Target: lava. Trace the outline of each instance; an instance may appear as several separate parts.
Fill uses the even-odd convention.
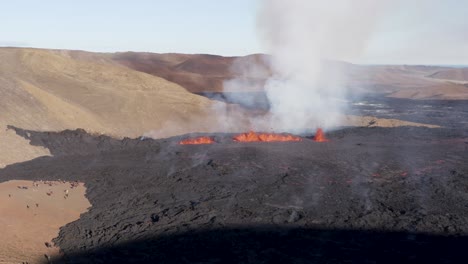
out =
[[[292,142],[302,141],[302,138],[296,136],[270,133],[258,133],[251,131],[250,132],[237,135],[233,138],[234,141],[241,142],[287,142],[294,141]]]
[[[212,138],[204,136],[204,137],[191,138],[180,141],[179,144],[184,145],[194,145],[209,144],[213,144],[214,142],[214,140]]]
[[[315,135],[313,140],[316,142],[327,142],[330,141],[326,138],[324,133],[322,129],[320,128],[318,128]]]

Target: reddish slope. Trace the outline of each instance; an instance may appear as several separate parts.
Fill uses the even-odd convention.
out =
[[[265,56],[259,54],[242,57],[225,57],[213,55],[198,54],[194,55],[182,54],[167,54],[145,53],[128,52],[124,53],[117,53],[111,56],[114,61],[132,69],[161,77],[184,87],[191,92],[197,93],[204,92],[219,92],[223,91],[223,81],[234,78],[241,67],[235,67],[241,65],[247,66],[254,63],[260,67],[265,74],[269,72],[264,61]],[[247,74],[245,79],[252,83],[263,82],[268,75],[254,76]]]
[[[226,91],[233,92],[243,92],[262,91],[266,80],[273,73],[268,64],[269,56],[261,54],[250,55],[243,57],[225,57],[213,55],[197,54],[193,55],[185,54],[165,54],[127,52],[109,55],[113,61],[135,70],[158,76],[182,86],[192,93],[206,93]],[[462,85],[454,84],[455,80],[468,80],[468,70],[443,67],[408,65],[397,65],[363,66],[340,62],[329,62],[324,65],[326,69],[342,69],[347,75],[347,85],[355,92],[362,92],[385,93],[392,96],[416,99],[468,99],[468,90]],[[224,82],[235,78],[239,81],[233,86],[223,87]]]
[[[439,71],[429,76],[429,77],[439,79],[452,80],[457,81],[468,82],[468,68],[455,68],[451,69],[448,69]]]

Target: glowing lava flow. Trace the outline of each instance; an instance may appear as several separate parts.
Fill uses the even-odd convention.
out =
[[[315,135],[313,140],[316,142],[328,142],[330,141],[326,138],[324,133],[322,129],[320,128],[318,128]]]
[[[186,139],[179,142],[179,144],[184,145],[194,145],[209,144],[213,144],[214,142],[214,140],[212,138],[208,137],[197,137],[199,138]]]
[[[234,137],[233,140],[239,142],[283,142],[294,141],[292,142],[302,141],[302,138],[296,136],[290,135],[275,134],[267,133],[256,133],[252,131],[249,132],[240,134]]]

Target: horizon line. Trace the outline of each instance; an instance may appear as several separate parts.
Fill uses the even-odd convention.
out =
[[[55,48],[48,48],[28,46],[13,46],[9,45],[1,46],[0,44],[0,49],[4,48],[17,49],[34,49],[38,50],[61,51],[73,51],[93,53],[115,54],[122,53],[138,53],[161,54],[169,54],[192,55],[204,55],[224,57],[226,58],[245,57],[255,55],[265,55],[269,56],[269,53],[257,52],[240,55],[226,55],[210,53],[200,53],[178,52],[164,52],[146,51],[130,50],[108,51],[101,51],[81,49]],[[351,62],[343,60],[330,60],[332,61],[348,63],[356,65],[369,66],[414,66],[453,67],[462,67],[460,68],[468,67],[468,63],[466,64],[458,64],[444,63],[442,64],[434,63],[425,64],[417,63],[359,63]]]

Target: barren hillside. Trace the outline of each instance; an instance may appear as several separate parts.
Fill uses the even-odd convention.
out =
[[[426,66],[354,66],[348,72],[349,76],[348,80],[350,85],[353,89],[362,90],[365,92],[383,93],[390,97],[414,99],[433,99],[456,100],[468,100],[468,87],[456,81],[430,78],[428,76],[446,68]]]
[[[47,149],[30,146],[27,141],[18,137],[11,131],[4,131],[7,125],[42,131],[47,130],[54,131],[81,128],[93,133],[100,133],[121,137],[137,137],[143,135],[151,135],[155,137],[165,137],[192,132],[239,131],[252,129],[246,117],[253,113],[248,113],[236,106],[212,101],[204,97],[196,95],[190,92],[222,91],[223,81],[241,75],[248,91],[258,91],[271,72],[266,65],[267,55],[253,55],[239,58],[204,55],[134,53],[119,53],[113,54],[76,51],[6,48],[0,48],[0,130],[0,148],[4,150],[0,156],[0,167],[16,162],[22,161],[49,154]],[[450,84],[424,77],[437,69],[423,67],[415,69],[374,67],[370,70],[361,71],[365,67],[346,64],[344,65],[353,70],[355,85],[369,88],[376,87],[378,91],[390,93],[390,96],[417,98],[433,97],[438,98],[468,98],[467,87]],[[355,125],[367,125],[365,118],[351,121]],[[421,94],[420,87],[430,87]]]
[[[242,92],[261,91],[263,85],[272,72],[268,65],[269,56],[260,54],[241,57],[225,57],[209,55],[167,54],[143,53],[128,52],[114,54],[109,57],[114,61],[135,70],[155,75],[176,83],[195,93],[223,92],[223,82],[235,78],[241,78],[246,86],[240,88]],[[460,79],[466,78],[466,69],[459,69],[454,72],[452,68],[433,66],[402,65],[362,66],[348,63],[335,62],[326,64],[326,68],[338,66],[346,75],[346,85],[350,86],[352,91],[361,92],[383,93],[393,97],[416,99],[468,99],[468,87],[458,83]]]
[[[178,84],[184,87],[191,92],[195,93],[210,92],[223,92],[223,82],[236,77],[242,74],[250,85],[246,89],[254,89],[264,82],[269,75],[270,71],[265,62],[268,56],[259,54],[251,55],[243,57],[225,57],[212,55],[200,54],[191,55],[187,54],[167,54],[147,53],[128,52],[124,53],[117,53],[109,56],[116,62],[135,70],[140,71],[157,76]],[[256,74],[247,73],[244,75],[243,68],[247,68],[250,65],[258,65]]]
[[[452,69],[447,69],[435,72],[428,77],[430,77],[438,79],[451,80],[464,82],[468,83],[468,68],[450,68]]]
[[[27,145],[10,132],[5,132],[6,125],[10,125],[37,130],[57,130],[83,128],[91,132],[111,134],[117,136],[139,136],[148,131],[162,128],[167,121],[183,123],[189,120],[201,120],[197,123],[203,128],[203,121],[212,104],[210,100],[187,92],[183,87],[160,78],[117,65],[102,55],[93,53],[29,49],[1,48],[0,53],[0,125],[2,129],[0,135],[0,147],[4,150],[9,148],[9,153],[4,153],[0,161],[0,166],[13,162],[30,158],[47,153],[44,149],[31,149],[24,151],[23,147]]]

